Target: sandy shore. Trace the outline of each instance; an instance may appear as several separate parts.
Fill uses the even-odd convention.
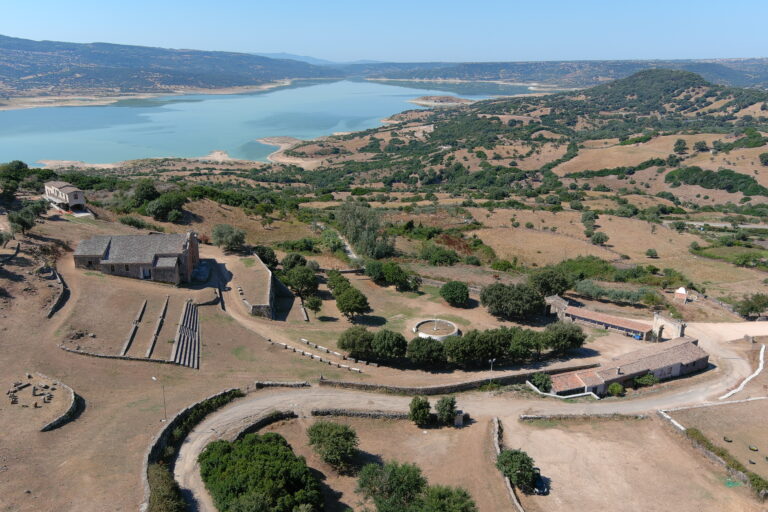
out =
[[[278,147],[278,149],[267,156],[269,162],[289,165],[295,165],[307,170],[312,170],[318,167],[323,159],[314,159],[295,157],[286,155],[285,152],[303,141],[294,137],[279,136],[275,137],[269,137],[258,139],[256,141],[264,144]],[[323,138],[320,137],[312,140],[319,140]]]
[[[290,85],[292,80],[286,79],[255,86],[245,86],[213,89],[203,88],[186,88],[170,89],[166,92],[113,95],[71,95],[14,97],[0,100],[0,111],[48,107],[75,106],[92,106],[107,105],[124,100],[157,98],[191,94],[228,95],[262,91]]]

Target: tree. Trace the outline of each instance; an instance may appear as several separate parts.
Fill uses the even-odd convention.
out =
[[[12,234],[8,232],[0,231],[0,247],[1,247],[5,248],[7,245],[9,241],[13,239],[13,235]]]
[[[428,487],[424,495],[422,503],[418,510],[421,512],[477,512],[477,507],[471,496],[465,489],[439,485],[436,485]]]
[[[650,372],[642,376],[638,377],[634,379],[635,386],[640,387],[652,386],[659,383],[660,379]]]
[[[457,281],[450,281],[442,286],[440,290],[440,296],[448,302],[451,306],[458,307],[465,307],[469,300],[469,291],[467,286],[465,283]]]
[[[350,426],[322,420],[315,423],[307,429],[309,443],[324,462],[333,467],[336,471],[341,472],[348,470],[357,451],[358,445],[358,438],[356,433]]]
[[[492,315],[504,318],[513,319],[525,319],[542,310],[544,306],[544,301],[542,296],[533,288],[527,284],[522,284],[506,285],[499,283],[495,283],[482,290],[481,297],[481,303],[485,306]]]
[[[564,354],[570,350],[582,347],[586,341],[587,337],[581,327],[573,323],[567,322],[556,322],[547,326],[543,332],[545,346],[551,350],[556,355]]]
[[[35,226],[36,218],[32,211],[27,209],[23,209],[18,211],[8,213],[8,220],[14,233],[19,232],[24,234]]]
[[[213,229],[212,235],[213,243],[226,251],[238,251],[242,249],[245,243],[245,232],[241,229],[232,226],[227,224],[218,224]]]
[[[746,296],[735,304],[735,309],[737,313],[745,317],[757,316],[763,313],[768,307],[768,294],[762,293],[757,293],[749,296]]]
[[[650,248],[646,250],[645,255],[650,258],[654,258],[652,259],[658,258],[658,254],[656,250],[652,248]]]
[[[612,396],[619,396],[623,395],[625,391],[624,387],[620,383],[616,382],[614,382],[609,385],[607,389],[608,393]]]
[[[381,329],[374,334],[372,342],[372,350],[378,360],[387,360],[398,359],[405,356],[407,348],[407,341],[402,334],[386,329]]]
[[[422,367],[432,368],[442,366],[447,362],[443,345],[440,341],[430,338],[415,337],[409,342],[405,356],[415,364]]]
[[[530,275],[528,282],[531,287],[538,291],[538,293],[544,297],[555,295],[561,295],[570,288],[573,284],[567,274],[560,269],[552,267],[548,267]]]
[[[322,299],[316,295],[313,295],[304,300],[304,306],[308,309],[313,312],[314,316],[316,317],[318,312],[322,309]]]
[[[388,462],[382,466],[377,464],[368,464],[361,469],[358,479],[357,492],[361,493],[366,499],[372,499],[378,512],[395,512],[402,511],[406,512],[413,511],[412,507],[418,503],[420,497],[425,490],[428,482],[423,476],[418,466],[409,463]]]
[[[409,420],[413,421],[416,425],[421,427],[429,424],[431,419],[430,406],[429,400],[425,397],[419,396],[415,396],[410,403],[409,410]]]
[[[253,247],[253,252],[270,270],[274,270],[278,264],[278,260],[275,253],[273,249],[269,247],[261,245],[256,245],[258,246]]]
[[[315,272],[306,266],[298,266],[290,269],[285,275],[286,284],[300,297],[303,298],[313,295],[318,291],[318,281]]]
[[[538,372],[533,374],[530,381],[536,388],[545,393],[549,393],[552,388],[552,381],[551,376],[542,372]]]
[[[290,253],[285,256],[281,262],[284,270],[289,271],[295,267],[302,267],[307,265],[307,261],[305,257],[300,254],[296,253]]]
[[[145,204],[158,198],[160,194],[155,187],[153,181],[149,179],[140,179],[137,183],[134,189],[132,201],[134,208],[138,208]]]
[[[361,326],[355,326],[348,329],[341,334],[337,342],[339,348],[349,351],[351,356],[355,358],[362,358],[369,359],[374,354],[373,347],[374,334],[369,331],[365,328]]]
[[[374,283],[381,284],[385,283],[385,280],[383,268],[383,263],[379,261],[375,260],[370,260],[365,263],[365,274],[369,276]]]
[[[606,234],[602,232],[595,232],[591,237],[591,243],[595,245],[599,245],[601,246],[605,245],[608,241],[610,237]]]
[[[525,493],[531,493],[535,487],[538,474],[535,468],[535,464],[532,458],[528,454],[521,450],[502,450],[497,459],[496,465],[503,475],[507,477],[513,485],[520,489]]]
[[[762,165],[764,166],[768,166],[768,152],[766,153],[762,153],[759,155],[759,159]]]
[[[356,202],[349,201],[342,204],[336,211],[337,224],[341,232],[357,250],[363,256],[374,259],[384,258],[394,253],[394,239],[384,233],[381,227],[380,213],[376,210]]]
[[[182,207],[186,202],[187,200],[184,194],[180,192],[168,192],[145,204],[145,212],[156,220],[163,221],[169,220],[169,214],[173,211],[178,211],[180,215]]]
[[[684,139],[677,139],[675,143],[674,142],[673,150],[674,152],[680,155],[684,154],[687,152],[688,148],[687,144]]]
[[[366,296],[356,288],[350,286],[336,295],[336,301],[337,307],[342,314],[352,321],[358,316],[370,312],[371,309]]]
[[[709,151],[709,148],[706,142],[706,141],[701,140],[703,141],[698,141],[694,143],[693,148],[696,152],[704,152]]]
[[[454,396],[447,396],[439,399],[436,405],[436,413],[438,422],[444,425],[453,425],[454,423],[457,412],[456,405],[456,400]]]

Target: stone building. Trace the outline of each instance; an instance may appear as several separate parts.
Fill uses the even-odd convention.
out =
[[[85,197],[83,191],[72,185],[66,182],[60,181],[49,181],[44,184],[44,188],[45,192],[43,198],[63,209],[74,210],[81,210],[85,208]]]
[[[607,393],[608,386],[615,382],[625,385],[631,383],[635,378],[651,373],[661,380],[675,378],[706,369],[708,365],[708,354],[698,346],[698,340],[688,337],[683,337],[657,344],[613,358],[600,367],[552,375],[552,393],[563,395],[590,392],[600,395]]]
[[[79,268],[98,270],[106,274],[171,283],[189,282],[195,267],[199,261],[198,242],[195,233],[189,232],[185,234],[170,234],[152,233],[144,235],[100,235],[80,242],[74,253],[75,266]]]

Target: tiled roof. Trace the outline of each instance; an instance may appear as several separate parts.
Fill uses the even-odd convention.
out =
[[[95,255],[102,256],[102,263],[117,264],[126,264],[143,263],[151,265],[157,256],[179,255],[183,253],[187,234],[149,234],[147,235],[98,236],[80,242],[76,250],[75,255],[91,256]]]
[[[46,186],[54,187],[66,193],[69,192],[81,191],[80,189],[74,186],[69,183],[61,181],[50,181],[45,183]]]
[[[162,257],[157,259],[155,266],[157,268],[174,268],[178,261],[178,257]]]
[[[640,332],[646,332],[651,330],[651,326],[647,324],[610,315],[594,311],[584,308],[570,306],[565,309],[565,314],[568,315],[600,323]]]

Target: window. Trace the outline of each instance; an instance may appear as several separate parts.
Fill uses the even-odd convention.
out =
[[[123,267],[125,267],[125,271],[127,272],[129,271],[129,267],[127,264]]]
[[[115,271],[115,267],[114,265],[110,265],[110,271],[113,272]]]

